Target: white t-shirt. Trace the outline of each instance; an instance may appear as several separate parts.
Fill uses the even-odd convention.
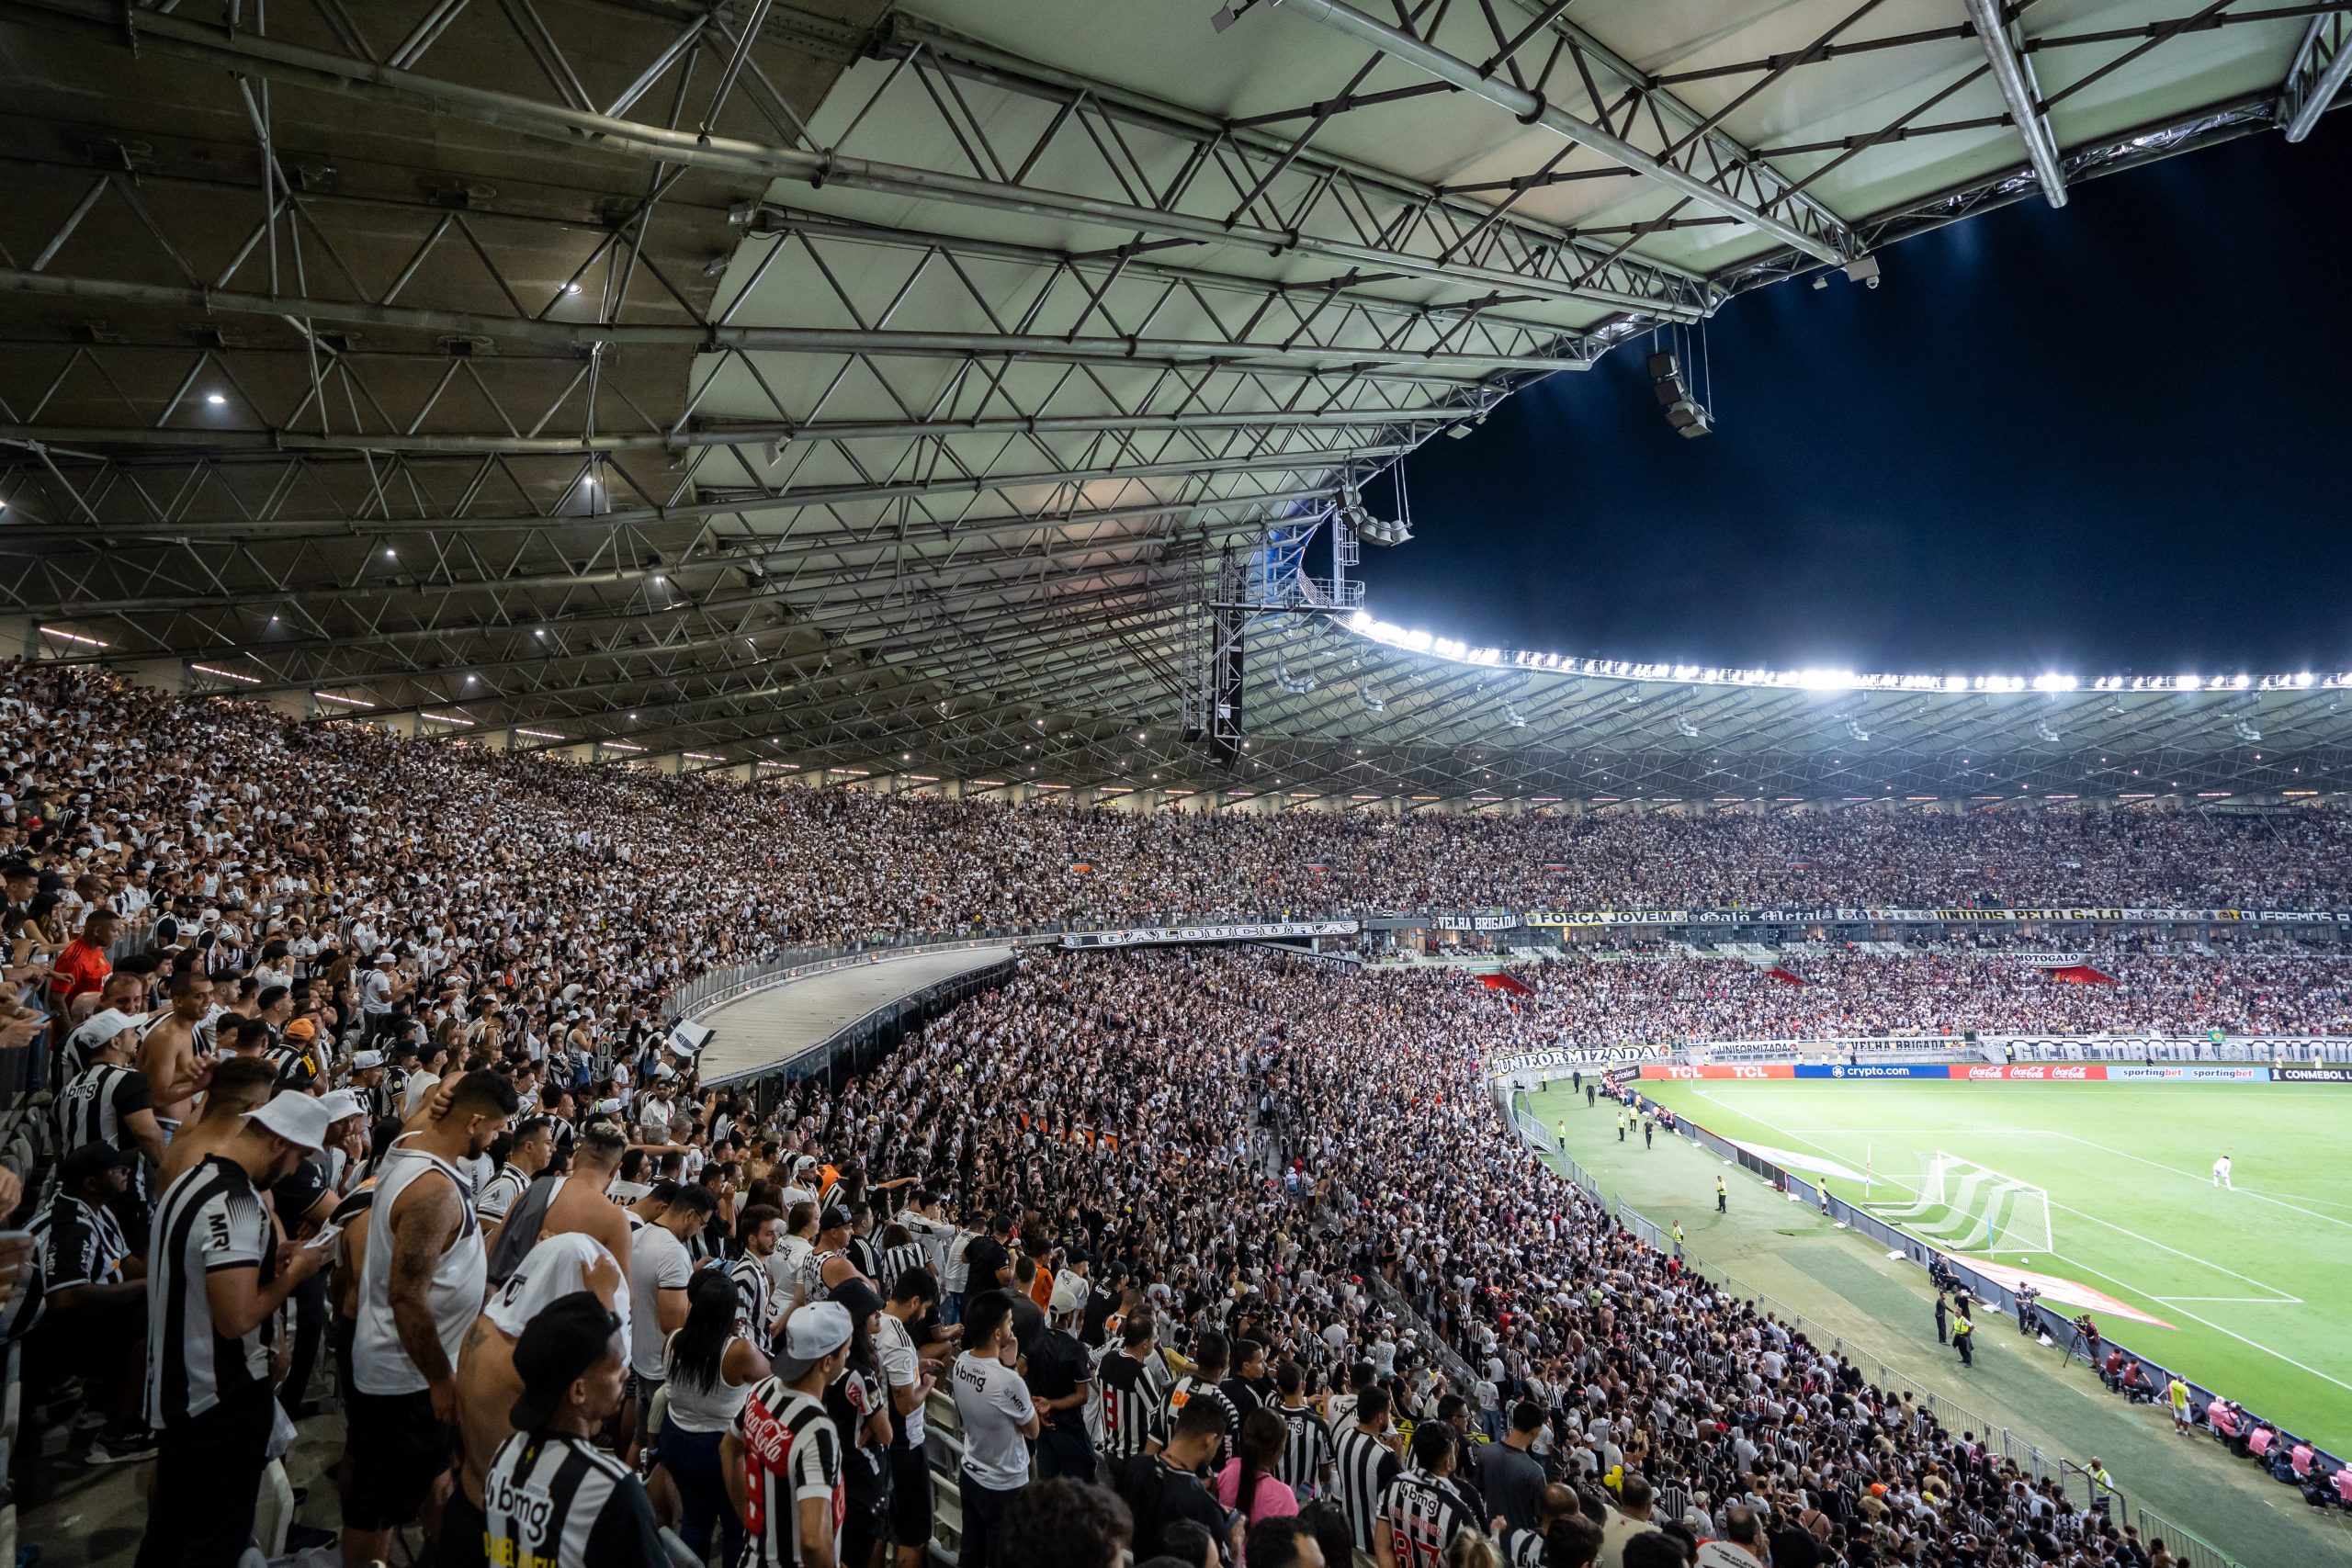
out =
[[[631,1369],[641,1379],[660,1381],[664,1374],[664,1335],[659,1320],[658,1303],[660,1290],[684,1290],[692,1277],[693,1262],[684,1245],[662,1225],[646,1224],[632,1235],[629,1282],[634,1327],[631,1338]]]
[[[919,1349],[903,1322],[887,1312],[882,1316],[873,1340],[886,1384],[891,1390],[912,1387],[921,1382],[922,1370]],[[906,1444],[911,1449],[922,1450],[925,1437],[922,1404],[919,1402],[903,1418]]]
[[[562,1233],[540,1239],[524,1258],[514,1275],[490,1299],[483,1311],[500,1331],[516,1339],[532,1318],[558,1299],[585,1289],[584,1274],[599,1258],[618,1268],[617,1261],[602,1242],[582,1233]],[[628,1291],[617,1292],[614,1309],[620,1319],[625,1341],[633,1344],[631,1303]]]
[[[778,1246],[767,1258],[766,1266],[781,1302],[790,1302],[796,1285],[803,1282],[807,1261],[813,1253],[814,1245],[808,1237],[787,1235],[779,1238]]]
[[[965,1352],[954,1363],[952,1385],[965,1436],[964,1471],[979,1485],[992,1491],[1012,1491],[1027,1485],[1030,1469],[1028,1449],[1021,1427],[1036,1417],[1034,1404],[1019,1374],[995,1359]]]

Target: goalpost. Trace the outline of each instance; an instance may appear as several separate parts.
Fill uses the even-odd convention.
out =
[[[1938,1245],[1954,1249],[2027,1255],[2048,1253],[2052,1247],[2050,1203],[2046,1190],[1970,1159],[1938,1149],[1906,1202],[1874,1206],[1874,1212],[1888,1222],[1902,1224]]]

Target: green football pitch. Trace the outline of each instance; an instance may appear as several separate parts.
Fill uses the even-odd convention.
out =
[[[1754,1081],[1644,1081],[1642,1090],[1691,1120],[1958,1254],[2074,1283],[2106,1335],[2341,1454],[2352,1451],[2352,1341],[2344,1332],[2352,1279],[2352,1086]],[[1552,1126],[1564,1115],[1566,1085],[1555,1086],[1531,1107]],[[2220,1154],[2233,1156],[2234,1191],[2214,1187],[2210,1168]],[[2100,1295],[2154,1322],[2139,1321],[2097,1300]]]

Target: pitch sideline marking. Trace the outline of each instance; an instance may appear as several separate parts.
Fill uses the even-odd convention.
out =
[[[2064,1132],[2052,1130],[2041,1135],[2060,1137],[2179,1175],[2193,1181],[2201,1181],[2209,1179],[2194,1171],[2150,1159]],[[2250,1188],[2230,1190],[2331,1223],[2352,1229],[2352,1222],[2309,1209],[2255,1190]]]
[[[2183,1302],[2246,1304],[2306,1304],[2301,1298],[2256,1298],[2205,1296],[2178,1296],[2171,1297],[2150,1298],[2167,1304]]]
[[[2305,1364],[2288,1356],[2270,1346],[2240,1334],[2197,1314],[2184,1308],[2176,1308],[2184,1316],[2222,1334],[2249,1347],[2340,1388],[2352,1392],[2352,1384]],[[2102,1278],[2148,1300],[2156,1299],[2140,1287],[2098,1269],[2085,1261],[2052,1250],[2048,1255],[2059,1258],[2073,1266],[2098,1278]],[[1832,1157],[1837,1157],[1835,1152],[1815,1141],[1757,1116],[1755,1119],[1769,1126],[1772,1126],[1783,1135],[1796,1138],[1801,1142],[1809,1144]],[[2285,1304],[2286,1292],[2278,1292],[2263,1282],[2212,1265],[2206,1264],[2221,1272],[2229,1273],[2267,1290],[2272,1290],[2274,1296],[2283,1299],[2271,1301],[2267,1304]],[[2178,1255],[2201,1263],[2207,1261],[2186,1253]],[[2097,1221],[2097,1216],[2085,1213],[2084,1217]],[[2176,1251],[2179,1249],[2165,1247],[2168,1251]],[[2083,1213],[2069,1209],[2068,1213]],[[2120,1231],[2122,1227],[2112,1227]],[[2128,1235],[2132,1233],[2124,1231]]]

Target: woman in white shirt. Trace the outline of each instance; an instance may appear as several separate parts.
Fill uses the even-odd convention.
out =
[[[729,1564],[742,1554],[743,1525],[729,1501],[721,1467],[720,1445],[755,1384],[771,1374],[770,1361],[738,1328],[738,1291],[724,1270],[716,1269],[698,1269],[687,1286],[688,1312],[685,1323],[671,1336],[664,1351],[666,1411],[657,1438],[662,1465],[674,1482],[681,1504],[680,1536],[698,1562],[707,1562],[714,1526],[720,1532]]]

